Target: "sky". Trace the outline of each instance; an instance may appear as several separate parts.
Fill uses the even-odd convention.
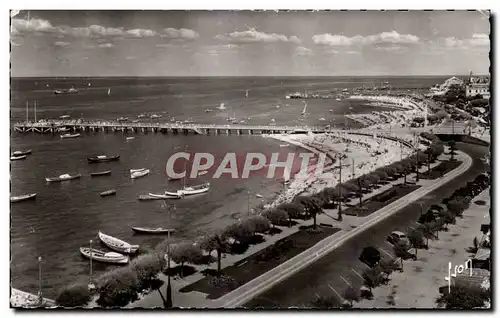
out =
[[[465,75],[471,71],[477,74],[489,74],[490,26],[488,13],[475,11],[235,11],[22,11],[11,14],[11,77],[90,76],[332,76]]]

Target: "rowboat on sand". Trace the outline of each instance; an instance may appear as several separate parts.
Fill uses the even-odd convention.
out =
[[[99,250],[95,249],[91,249],[87,247],[80,247],[80,253],[85,257],[99,262],[115,264],[127,264],[129,261],[129,256],[120,254],[115,252],[106,252]]]
[[[139,247],[139,245],[132,245],[124,241],[114,237],[105,234],[99,231],[98,235],[100,240],[109,248],[116,251],[120,253],[128,254],[132,254],[136,252]]]

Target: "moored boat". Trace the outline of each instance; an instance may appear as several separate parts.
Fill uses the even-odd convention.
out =
[[[175,229],[168,229],[160,227],[156,228],[135,227],[131,227],[131,228],[135,233],[146,234],[166,234],[171,233],[175,231]]]
[[[142,201],[157,200],[164,200],[164,198],[160,196],[143,195],[139,195],[138,200]]]
[[[119,122],[128,121],[128,118],[124,117],[121,117],[116,120]]]
[[[87,247],[80,247],[80,253],[85,257],[97,261],[105,263],[118,264],[127,264],[129,261],[129,256],[120,254],[115,252],[106,252],[99,250],[95,249],[91,249]]]
[[[48,182],[58,182],[70,180],[80,178],[81,176],[81,174],[74,175],[72,176],[68,174],[63,174],[57,177],[53,177],[51,178],[47,177],[46,180]]]
[[[69,119],[70,117],[70,115],[62,115],[58,118],[63,119]]]
[[[158,194],[150,193],[147,195],[153,199],[180,199],[181,197],[182,196],[177,194],[173,195],[163,194]]]
[[[98,155],[100,156],[90,157],[87,158],[89,163],[98,163],[103,162],[116,161],[120,159],[120,155],[108,156],[102,155]]]
[[[132,136],[133,137],[126,137],[127,142],[128,140],[132,140],[136,138]]]
[[[11,156],[19,156],[28,155],[32,153],[31,149],[27,149],[29,150],[15,151],[13,152]]]
[[[78,133],[74,134],[65,134],[60,136],[61,139],[65,139],[74,138],[80,137],[80,134]]]
[[[165,195],[176,196],[182,196],[180,197],[191,195],[200,194],[209,191],[210,187],[210,183],[204,183],[204,184],[193,186],[187,186],[174,192],[165,191]]]
[[[107,196],[116,195],[116,191],[115,189],[111,189],[100,193],[101,198],[102,197]]]
[[[96,172],[90,173],[91,176],[106,176],[111,174],[111,170],[106,170],[108,171]]]
[[[139,245],[132,245],[124,241],[114,237],[105,234],[99,231],[98,235],[100,240],[109,248],[116,251],[120,253],[131,254],[135,253],[139,247]]]
[[[16,161],[14,160],[19,160],[26,159],[27,157],[27,155],[23,155],[19,156],[12,156],[11,155],[10,160]]]
[[[27,194],[18,196],[14,196],[10,197],[10,202],[13,203],[29,200],[36,199],[37,193],[33,193],[31,194]]]
[[[131,178],[134,179],[135,179],[148,175],[150,171],[149,169],[147,169],[143,170],[134,172],[131,173]]]
[[[141,168],[137,169],[130,169],[130,173],[132,174],[133,173],[143,171],[147,169],[145,168]]]

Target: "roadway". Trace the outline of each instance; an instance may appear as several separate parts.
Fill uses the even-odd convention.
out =
[[[310,302],[320,295],[325,296],[334,294],[340,306],[342,294],[349,284],[353,286],[359,287],[363,284],[362,273],[367,267],[364,263],[360,262],[358,258],[363,248],[367,246],[374,246],[380,250],[383,258],[393,257],[393,249],[391,244],[386,241],[386,237],[394,230],[400,230],[406,232],[414,226],[420,214],[420,203],[425,211],[431,204],[438,204],[443,199],[451,195],[457,189],[474,179],[477,174],[485,171],[485,163],[480,159],[490,150],[486,147],[472,144],[457,143],[458,149],[463,151],[473,158],[472,166],[461,175],[409,205],[350,239],[333,251],[311,265],[280,282],[273,287],[241,306],[249,308],[281,308],[311,306]]]

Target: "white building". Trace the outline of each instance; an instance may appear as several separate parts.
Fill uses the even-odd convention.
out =
[[[466,97],[472,97],[478,95],[478,94],[482,96],[483,98],[488,99],[490,98],[490,80],[488,76],[472,76],[472,73],[471,73],[466,86]]]

